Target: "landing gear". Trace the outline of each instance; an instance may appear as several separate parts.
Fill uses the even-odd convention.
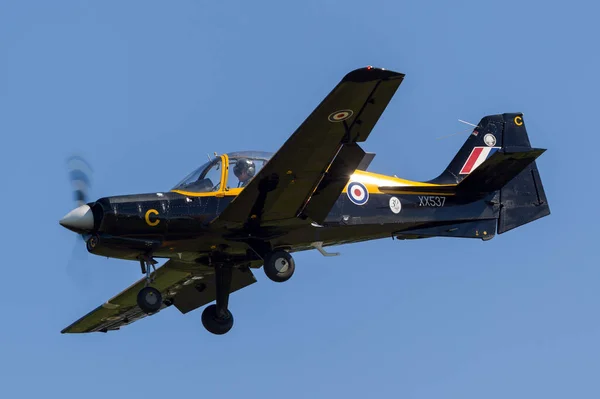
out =
[[[137,303],[140,308],[143,312],[147,314],[151,314],[156,312],[161,309],[162,303],[162,297],[161,293],[157,289],[153,287],[147,286],[140,290],[137,296]]]
[[[217,335],[221,335],[226,333],[232,328],[233,324],[233,317],[230,311],[226,310],[225,318],[217,314],[217,306],[213,304],[206,307],[202,313],[201,319],[204,326],[208,331],[212,333]]]
[[[232,270],[231,266],[219,265],[215,265],[215,272],[216,303],[205,308],[201,316],[202,323],[207,330],[213,334],[220,335],[227,333],[233,326],[234,319],[232,314],[228,309],[228,301],[230,292],[232,276]]]
[[[140,258],[140,266],[141,270],[146,276],[145,287],[140,290],[137,296],[137,305],[145,314],[152,314],[160,310],[163,303],[162,295],[159,290],[149,285],[153,282],[152,271],[156,271],[155,265],[157,262],[150,257],[146,256]]]
[[[295,269],[295,263],[292,256],[288,252],[281,250],[277,250],[270,253],[265,257],[264,267],[263,268],[265,273],[270,280],[277,282],[285,282],[291,278]]]

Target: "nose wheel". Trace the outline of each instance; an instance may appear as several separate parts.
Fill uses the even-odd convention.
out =
[[[234,320],[232,314],[228,308],[228,301],[231,287],[232,273],[232,267],[225,265],[215,265],[215,272],[216,303],[205,308],[202,314],[201,318],[203,326],[210,332],[217,335],[221,335],[226,333],[232,329]]]
[[[221,335],[227,333],[233,326],[233,316],[229,310],[224,313],[219,314],[217,310],[217,306],[213,304],[205,308],[202,313],[201,320],[204,327],[210,332],[217,335]]]
[[[295,263],[293,257],[287,252],[283,250],[276,250],[266,256],[263,268],[266,275],[270,280],[277,282],[285,282],[291,278],[295,270]]]

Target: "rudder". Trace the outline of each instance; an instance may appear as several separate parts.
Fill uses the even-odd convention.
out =
[[[549,215],[550,210],[536,162],[533,162],[500,190],[500,201],[501,205],[498,223],[498,235],[520,226]],[[504,147],[508,150],[530,149],[531,145],[521,112],[514,114],[503,114],[504,124]]]

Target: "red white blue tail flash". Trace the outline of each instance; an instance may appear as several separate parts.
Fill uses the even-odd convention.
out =
[[[474,147],[471,153],[467,159],[460,172],[460,174],[470,174],[474,170],[486,160],[494,154],[501,147]]]

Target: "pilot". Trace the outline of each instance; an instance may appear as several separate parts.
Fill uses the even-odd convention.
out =
[[[238,160],[235,165],[233,170],[235,175],[239,180],[238,187],[244,187],[251,178],[254,177],[256,170],[254,162],[248,159],[243,158]]]

